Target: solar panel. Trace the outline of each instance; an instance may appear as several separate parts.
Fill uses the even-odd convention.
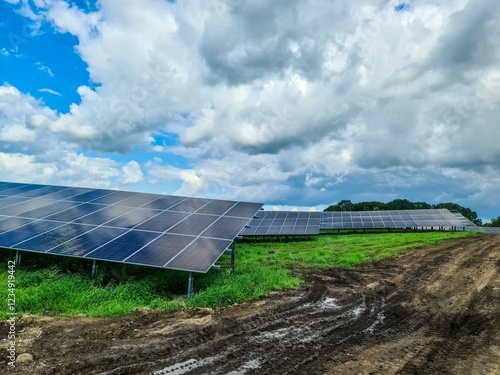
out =
[[[81,257],[92,252],[93,251],[127,232],[126,229],[103,227],[96,227],[94,229],[71,239],[59,245],[48,251],[48,253],[70,256]]]
[[[250,223],[249,228],[246,228],[240,233],[245,236],[252,236],[257,235],[261,236],[280,235],[319,235],[321,212],[304,212],[282,211],[260,211],[257,215]]]
[[[166,267],[171,268],[197,272],[204,272],[206,264],[214,264],[220,256],[219,249],[223,248],[227,249],[231,245],[232,241],[220,239],[211,239],[198,237],[181,252],[179,252],[177,256],[167,263]]]
[[[500,234],[500,227],[477,227],[474,230],[485,233],[494,234]]]
[[[321,229],[373,229],[398,228],[442,228],[463,227],[462,223],[449,211],[445,209],[425,209],[420,210],[399,210],[377,211],[339,212],[323,212],[321,218]]]
[[[116,191],[111,190],[0,182],[0,247],[12,249],[143,265],[198,272],[207,272],[233,241],[263,204],[256,203]]]

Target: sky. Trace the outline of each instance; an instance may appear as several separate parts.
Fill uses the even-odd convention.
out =
[[[322,209],[341,200],[386,202],[398,198],[431,203],[454,202],[473,209],[485,220],[500,216],[500,22],[499,0],[251,0],[140,0],[63,1],[59,0],[0,0],[0,180],[6,181],[105,188],[259,202],[276,209]]]

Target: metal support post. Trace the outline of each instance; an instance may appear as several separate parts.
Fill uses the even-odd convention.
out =
[[[18,266],[20,265],[21,261],[21,253],[18,251],[16,251],[15,260],[15,265]]]
[[[231,263],[230,268],[231,266],[231,272],[234,272],[235,270],[235,243],[234,241],[231,245]]]
[[[92,272],[92,277],[97,277],[98,273],[98,266],[95,259],[94,261],[93,259]]]
[[[193,288],[194,280],[192,272],[189,272],[188,283],[187,299],[190,299],[193,293]]]

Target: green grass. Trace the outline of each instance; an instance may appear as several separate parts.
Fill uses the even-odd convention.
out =
[[[352,235],[323,235],[314,238],[310,241],[287,242],[276,242],[246,243],[237,245],[239,266],[248,265],[255,265],[279,268],[292,266],[301,268],[318,267],[339,267],[348,268],[357,264],[390,256],[407,250],[429,245],[447,239],[477,236],[475,232],[403,232],[397,233],[358,234]]]
[[[183,272],[169,271],[132,266],[116,265],[102,262],[100,276],[96,278],[90,278],[90,263],[86,261],[30,254],[23,254],[23,263],[16,268],[16,309],[20,315],[27,313],[72,316],[82,314],[89,316],[123,316],[136,309],[160,309],[172,311],[185,307],[208,307],[216,309],[268,295],[270,291],[296,287],[302,283],[301,272],[311,267],[352,267],[357,264],[386,257],[412,249],[432,244],[447,239],[468,237],[478,235],[470,232],[407,232],[397,233],[342,235],[322,235],[306,241],[246,243],[237,244],[237,270],[233,273],[227,272],[229,256],[221,258],[222,271],[211,270],[205,275],[195,275],[195,296],[187,302],[184,297],[187,286],[187,274]],[[0,296],[3,302],[7,300],[7,260],[13,259],[13,252],[1,251],[0,255],[5,271],[0,272]],[[0,311],[0,319],[8,317],[7,309],[5,305]]]
[[[161,308],[167,310],[175,310],[179,308],[179,302],[163,298],[157,291],[153,280],[147,278],[117,285],[102,286],[99,279],[93,279],[86,275],[77,274],[63,274],[59,268],[53,267],[47,269],[25,270],[19,266],[15,273],[16,288],[15,292],[16,298],[16,310],[21,314],[26,313],[73,316],[79,314],[85,314],[89,316],[118,316],[128,314],[136,308]],[[0,276],[0,285],[7,285],[7,274],[3,272]],[[6,318],[8,314],[6,308],[0,312],[0,318]],[[6,291],[1,291],[2,300],[7,300]]]

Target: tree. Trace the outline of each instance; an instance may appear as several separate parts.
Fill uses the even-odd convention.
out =
[[[324,211],[352,211],[353,209],[353,205],[351,201],[349,200],[341,200],[338,204],[327,207]]]
[[[485,226],[494,227],[500,227],[500,216],[495,219],[491,219],[491,222],[487,224],[485,224]]]
[[[414,202],[414,208],[417,209],[431,209],[432,207],[433,206],[425,202]]]
[[[396,199],[392,201],[385,204],[385,209],[388,210],[403,210],[414,209],[415,207],[414,203],[411,202],[406,199]]]
[[[353,206],[353,211],[372,211],[383,210],[385,206],[386,205],[382,202],[376,201],[369,201],[367,202],[354,203]]]

